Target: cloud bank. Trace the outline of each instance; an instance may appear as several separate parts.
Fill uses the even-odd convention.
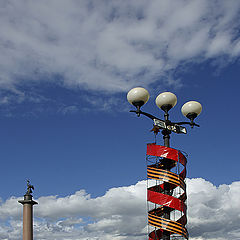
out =
[[[182,83],[170,74],[182,68],[186,63],[197,63],[211,59],[224,59],[225,63],[235,60],[240,55],[239,20],[240,1],[230,0],[216,0],[212,1],[204,0],[190,0],[168,1],[146,0],[118,1],[102,0],[98,1],[90,0],[77,1],[73,0],[65,1],[61,0],[23,1],[11,1],[5,0],[0,2],[0,26],[1,30],[0,39],[0,89],[13,93],[21,99],[24,95],[20,87],[27,84],[46,83],[56,84],[68,88],[81,89],[116,93],[126,91],[134,86],[149,86],[157,82],[165,86],[179,87]],[[11,100],[5,97],[0,101],[4,103]]]
[[[34,233],[35,239],[62,240],[70,239],[68,240],[106,239],[123,240],[128,239],[133,240],[142,239],[146,239],[147,227],[146,185],[146,181],[140,181],[135,185],[110,189],[102,196],[93,198],[83,190],[78,191],[74,194],[66,197],[50,196],[46,196],[38,198],[39,205],[35,206]],[[229,185],[221,185],[218,187],[203,179],[187,179],[188,193],[188,229],[190,233],[190,239],[197,240],[222,240],[229,239],[236,240],[240,238],[240,232],[239,228],[240,220],[239,198],[240,190],[240,182],[234,182]],[[22,206],[16,201],[20,198],[13,197],[0,204],[0,217],[1,221],[0,234],[0,239],[20,240],[22,228],[21,222]]]

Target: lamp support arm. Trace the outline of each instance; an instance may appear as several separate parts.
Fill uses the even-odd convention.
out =
[[[163,121],[163,120],[160,119],[148,113],[144,112],[140,110],[134,111],[136,110],[130,110],[130,112],[135,112],[139,117],[141,114],[144,115],[153,120],[155,119]]]
[[[183,125],[190,125],[191,127],[196,126],[196,127],[200,127],[201,126],[193,122],[178,122],[174,124]]]
[[[158,118],[148,113],[144,112],[139,109],[135,110],[130,110],[130,112],[132,112],[136,113],[138,117],[141,115],[143,115],[153,120],[156,119],[162,121],[164,121],[164,120]],[[191,127],[196,126],[196,127],[200,127],[201,126],[193,122],[172,122],[167,119],[167,121],[165,118],[165,122],[168,124],[166,125],[190,125]]]

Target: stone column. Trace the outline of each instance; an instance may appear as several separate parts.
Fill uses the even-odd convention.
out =
[[[24,196],[24,200],[17,201],[23,205],[23,240],[33,240],[33,205],[38,204],[38,203],[32,200],[32,196],[31,194],[27,192]]]

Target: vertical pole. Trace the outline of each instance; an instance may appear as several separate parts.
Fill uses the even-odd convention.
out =
[[[170,137],[171,131],[167,129],[165,129],[162,131],[164,142],[164,146],[166,147],[170,147]],[[164,115],[165,123],[168,123],[169,121],[169,115],[167,110],[166,110]]]
[[[162,131],[164,142],[164,146],[166,147],[170,147],[170,137],[171,131],[167,129],[165,129]],[[165,182],[164,183],[164,192],[165,194],[170,195],[170,188],[169,183]],[[162,239],[165,240],[170,240],[170,233],[167,231],[163,231]],[[169,171],[170,169],[170,160],[166,158],[165,161],[165,169]],[[165,215],[164,213],[164,218],[166,219],[170,219],[170,211],[166,210]],[[167,111],[165,111],[165,112],[164,116],[166,124],[169,120],[169,115]]]
[[[33,205],[38,204],[38,203],[32,200],[32,195],[30,194],[25,194],[24,196],[24,200],[17,201],[23,205],[23,240],[33,240]]]

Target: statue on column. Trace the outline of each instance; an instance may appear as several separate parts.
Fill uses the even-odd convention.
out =
[[[30,184],[30,182],[31,181],[27,180],[27,190],[26,195],[31,195],[32,191],[33,189],[34,191],[34,186]]]

